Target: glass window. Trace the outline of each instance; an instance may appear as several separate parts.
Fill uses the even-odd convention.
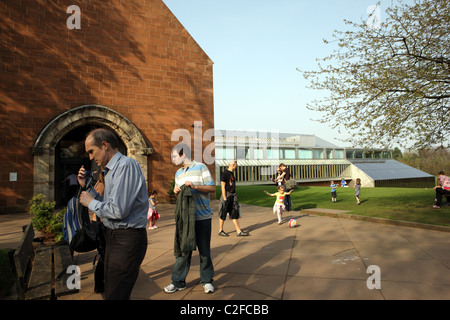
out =
[[[279,149],[267,149],[267,159],[279,159],[279,155],[280,155]]]
[[[245,160],[249,160],[250,158],[250,149],[249,148],[245,148]]]
[[[335,158],[338,159],[344,159],[344,150],[335,150]]]
[[[236,149],[236,160],[241,160],[245,159],[248,160],[247,155],[248,157],[248,148],[246,148],[243,146],[238,146]]]
[[[355,151],[355,155],[354,158],[358,159],[362,159],[363,157],[363,151]]]
[[[236,159],[235,156],[235,148],[233,147],[229,148],[216,148],[215,151],[215,155],[216,159],[221,160],[231,160]]]
[[[317,150],[313,150],[313,158],[316,159],[323,159],[323,150],[319,150],[315,149]]]
[[[299,152],[299,159],[311,159],[313,158],[313,154],[312,150],[304,149],[300,149]]]
[[[216,147],[215,150],[215,158],[218,160],[223,160],[224,158],[223,159],[224,152],[223,148]]]
[[[326,150],[326,158],[328,159],[332,159],[333,155],[333,154],[332,150]]]
[[[297,158],[295,156],[295,149],[283,149],[283,158],[286,159],[293,159]]]
[[[254,149],[253,151],[253,155],[255,160],[260,160],[264,159],[264,149]]]
[[[230,160],[236,159],[235,150],[235,148],[227,148],[226,150],[225,159]]]

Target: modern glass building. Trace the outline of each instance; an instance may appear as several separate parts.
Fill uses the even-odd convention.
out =
[[[242,185],[268,184],[272,183],[270,179],[276,175],[276,170],[280,163],[284,163],[290,170],[292,176],[298,184],[318,185],[327,183],[331,180],[340,181],[343,177],[351,187],[356,178],[360,178],[364,187],[390,186],[415,187],[428,187],[434,185],[434,177],[423,172],[400,163],[392,159],[392,151],[380,149],[356,149],[340,147],[313,135],[305,135],[268,132],[255,132],[216,130],[215,141],[216,177],[228,166],[229,160],[238,160],[238,167],[235,174],[237,182]]]

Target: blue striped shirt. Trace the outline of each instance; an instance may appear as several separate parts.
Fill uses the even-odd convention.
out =
[[[187,181],[191,181],[195,185],[209,185],[214,186],[215,184],[213,179],[206,165],[195,161],[193,161],[185,168],[183,167],[178,170],[175,175],[175,182],[176,186],[181,187]],[[199,192],[198,190],[191,189],[192,194],[195,201],[196,211],[195,209],[196,220],[205,220],[211,218],[212,211],[210,207],[210,193]]]

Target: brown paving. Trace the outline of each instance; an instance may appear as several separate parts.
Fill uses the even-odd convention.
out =
[[[450,233],[446,232],[315,215],[304,212],[287,212],[283,224],[278,225],[270,208],[243,205],[243,216],[240,221],[242,229],[250,232],[250,237],[237,237],[231,221],[225,222],[225,231],[229,232],[229,237],[218,237],[218,217],[214,214],[211,247],[215,270],[214,285],[216,292],[212,294],[205,294],[199,280],[199,261],[197,253],[193,254],[191,270],[187,279],[188,289],[171,294],[164,293],[163,287],[169,284],[174,261],[173,250],[174,222],[173,215],[174,205],[161,204],[159,210],[161,217],[157,224],[159,229],[148,230],[148,251],[142,264],[140,274],[132,294],[132,299],[171,300],[260,300],[335,299],[364,300],[427,299],[450,299]],[[93,259],[96,253],[75,254],[74,261],[82,269],[81,292],[60,299],[85,299],[90,300],[103,299],[102,295],[93,293]],[[0,248],[13,248],[21,238],[20,226],[28,223],[29,215],[0,215]],[[378,265],[381,271],[381,289],[368,289],[366,282],[369,276],[366,272],[369,265]],[[287,222],[291,218],[297,218],[298,228],[289,228]],[[212,209],[217,212],[217,202],[213,200]]]

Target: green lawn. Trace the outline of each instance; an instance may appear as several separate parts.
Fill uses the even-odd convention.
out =
[[[294,210],[298,210],[310,208],[324,208],[350,211],[350,214],[391,219],[446,226],[450,226],[450,207],[446,207],[439,209],[433,209],[435,195],[435,191],[431,189],[399,188],[361,188],[361,205],[357,206],[353,188],[337,188],[337,203],[331,203],[330,187],[297,187],[291,195]],[[240,202],[248,204],[266,207],[272,207],[274,203],[275,197],[266,196],[263,192],[264,189],[271,193],[276,192],[276,188],[273,184],[272,186],[237,186],[237,194]],[[218,195],[220,190],[218,186]]]

